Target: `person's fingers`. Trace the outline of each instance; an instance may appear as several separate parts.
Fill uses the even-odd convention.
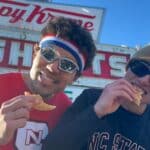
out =
[[[124,100],[128,100],[132,102],[133,100],[133,96],[129,94],[126,90],[119,89],[118,91],[117,89],[117,98],[116,99],[118,100],[123,99]]]
[[[24,107],[29,109],[33,106],[32,105],[39,103],[39,100],[37,99],[33,96],[27,96],[22,95],[15,97],[10,100],[9,102],[5,103],[3,103],[2,107],[4,112],[10,111],[14,111],[22,107]]]
[[[119,85],[121,86],[114,87],[114,91],[117,91],[119,97],[123,97],[129,99],[127,100],[133,101],[134,97],[135,99],[136,93],[133,93],[128,86],[124,85]]]
[[[128,88],[132,93],[136,93],[137,92],[131,83],[124,79],[121,79],[116,81],[110,86],[114,87],[112,86],[118,86],[118,87],[122,85],[125,85],[127,88],[128,86]]]
[[[12,124],[12,126],[15,126],[15,129],[21,128],[25,126],[27,122],[27,119],[23,118],[19,118],[21,119],[16,119]]]
[[[131,101],[133,101],[133,100],[135,97],[137,93],[138,92],[134,89],[132,84],[127,81],[123,79],[119,80],[107,86],[107,92],[105,92],[109,95],[112,95],[113,98],[113,95],[119,97],[124,97]],[[123,93],[125,94],[122,94]]]
[[[25,126],[27,122],[27,119],[25,118],[18,118],[20,119],[10,120],[6,122],[7,124],[7,134],[12,134],[15,130],[16,132],[16,129],[20,128]]]
[[[2,140],[5,145],[6,142],[7,144],[9,140],[13,138],[14,134],[17,129],[25,126],[27,122],[27,119],[23,118],[19,118],[21,119],[11,120],[5,120],[5,123],[1,124],[1,131],[3,127],[5,130],[5,132],[3,134],[3,139]]]
[[[7,118],[5,119],[16,120],[14,119],[24,118],[28,120],[30,116],[30,113],[28,109],[21,107],[23,108],[20,108],[16,110],[15,111],[8,114],[7,113]]]

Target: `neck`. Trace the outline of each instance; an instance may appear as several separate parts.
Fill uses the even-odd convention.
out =
[[[136,104],[129,102],[124,102],[121,106],[128,111],[129,111],[138,115],[142,115],[145,111],[147,106],[146,104],[142,104],[139,106],[136,105]]]
[[[30,77],[29,73],[22,73],[22,76],[26,85],[31,92],[32,93],[36,93],[36,91],[34,87],[32,79]]]

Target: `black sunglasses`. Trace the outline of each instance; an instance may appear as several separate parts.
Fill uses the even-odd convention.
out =
[[[43,58],[49,63],[53,63],[54,61],[59,60],[59,66],[58,66],[60,70],[68,73],[74,73],[74,72],[79,70],[79,69],[78,65],[74,63],[71,59],[65,57],[61,57],[57,56],[56,49],[55,51],[54,47],[48,47],[44,48],[41,48],[41,49],[40,53]]]
[[[150,63],[146,61],[142,60],[131,60],[128,65],[128,69],[129,67],[133,73],[137,76],[139,77],[143,77],[147,75],[150,75]]]

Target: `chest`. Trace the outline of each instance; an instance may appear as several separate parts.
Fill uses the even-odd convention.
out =
[[[146,120],[147,117],[141,118],[143,119],[138,119],[133,117],[125,118],[122,117],[121,119],[117,117],[112,119],[111,117],[101,122],[100,122],[98,126],[99,126],[91,135],[88,142],[88,147],[90,150],[94,150],[95,147],[98,150],[100,150],[104,148],[106,150],[132,150],[149,150],[150,148],[150,140],[149,142],[150,136],[150,130],[149,125],[150,127],[150,122],[148,119]]]

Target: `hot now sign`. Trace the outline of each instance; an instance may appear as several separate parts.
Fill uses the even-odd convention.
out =
[[[16,1],[8,0],[0,0],[0,26],[9,27],[14,27],[22,29],[26,29],[39,32],[47,23],[49,21],[58,16],[62,16],[70,18],[74,20],[92,34],[94,39],[97,40],[102,23],[103,14],[105,9],[99,8],[81,7],[77,6],[61,5],[50,3],[42,3],[25,1],[14,0]],[[28,40],[30,39],[25,39]]]
[[[94,81],[95,83],[94,87],[100,82],[99,81],[103,79],[103,82],[116,79],[121,77],[124,75],[125,71],[125,66],[129,58],[136,51],[133,49],[129,49],[115,46],[105,45],[97,45],[97,54],[94,59],[92,68],[91,68],[83,73],[83,77],[76,81],[75,84],[80,85],[85,85],[90,84],[87,86],[92,86]],[[7,38],[1,37],[0,40],[0,69],[1,73],[10,71],[27,70],[31,67],[32,61],[32,55],[33,51],[32,50],[33,46],[35,43],[33,42],[21,40]],[[87,80],[89,81],[87,84]]]

